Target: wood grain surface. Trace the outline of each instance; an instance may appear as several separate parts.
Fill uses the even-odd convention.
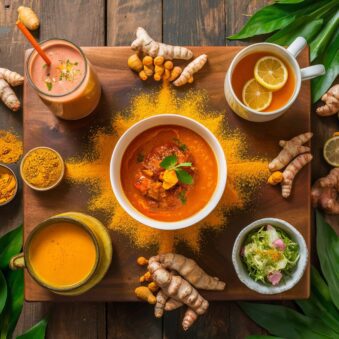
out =
[[[201,44],[200,37],[204,37],[204,44],[209,45],[241,45],[247,43],[227,40],[227,36],[237,32],[248,19],[257,9],[272,1],[268,0],[227,0],[216,2],[225,9],[211,16],[210,9],[214,12],[216,1],[200,0],[102,0],[99,4],[98,0],[72,0],[72,7],[68,0],[0,0],[0,56],[1,66],[22,72],[24,51],[29,45],[16,29],[14,25],[17,15],[17,7],[21,5],[31,6],[40,15],[42,24],[40,30],[33,35],[41,39],[51,38],[48,32],[61,37],[67,37],[83,45],[128,45],[135,29],[139,25],[147,28],[155,37],[167,42],[179,43],[179,39],[188,45]],[[176,311],[166,314],[162,322],[155,320],[148,305],[131,303],[109,303],[106,308],[104,303],[56,304],[52,307],[50,303],[25,303],[15,334],[21,334],[45,315],[50,314],[47,338],[54,338],[160,338],[244,338],[250,334],[261,334],[266,333],[242,313],[235,302],[211,302],[208,317],[204,317],[187,333],[183,333],[181,329],[182,312]],[[325,141],[338,127],[337,117],[321,118],[316,115],[313,107],[312,112],[312,130],[315,134],[312,146],[314,157],[312,164],[312,181],[328,172],[330,168],[322,158],[322,147]],[[0,235],[22,223],[21,191],[15,201],[0,210]],[[22,112],[13,113],[0,104],[0,129],[12,129],[21,135],[22,125]],[[213,26],[215,20],[217,29],[207,31],[204,25]],[[175,22],[176,26],[168,27],[169,22]],[[332,224],[339,222],[331,217]],[[186,25],[188,20],[194,25]],[[169,6],[173,9],[169,15]],[[17,89],[20,96],[21,90]]]

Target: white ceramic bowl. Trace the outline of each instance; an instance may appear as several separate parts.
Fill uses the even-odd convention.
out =
[[[236,238],[233,248],[232,255],[232,261],[236,272],[240,280],[250,289],[262,294],[275,294],[284,292],[290,289],[296,285],[302,277],[306,268],[308,259],[308,250],[304,239],[300,232],[290,224],[284,220],[273,218],[263,218],[252,223],[243,229]],[[262,226],[269,224],[281,229],[287,233],[292,239],[298,243],[300,256],[297,265],[290,278],[287,279],[276,286],[271,286],[255,281],[249,277],[246,266],[241,260],[240,253],[242,246],[249,232]]]
[[[223,194],[226,185],[227,171],[226,159],[222,148],[216,137],[205,127],[201,124],[194,120],[180,115],[170,114],[160,114],[143,120],[130,127],[120,138],[115,147],[111,158],[110,169],[110,178],[113,191],[118,201],[124,210],[133,218],[143,224],[155,228],[165,230],[175,230],[185,228],[197,223],[203,219],[215,208]],[[218,179],[216,188],[209,202],[199,212],[188,218],[179,221],[171,222],[165,222],[156,220],[148,217],[140,212],[130,203],[123,190],[120,179],[121,163],[124,154],[129,144],[139,135],[143,132],[153,127],[162,125],[176,125],[185,127],[195,132],[203,138],[209,145],[214,152],[218,168]]]

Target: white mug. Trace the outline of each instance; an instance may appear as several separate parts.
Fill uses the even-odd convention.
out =
[[[303,50],[307,43],[303,37],[299,37],[286,49],[276,44],[268,43],[259,43],[251,45],[241,50],[234,58],[226,74],[224,85],[224,91],[226,99],[229,105],[234,112],[241,117],[247,120],[255,122],[266,122],[277,118],[283,114],[295,101],[300,91],[301,85],[301,81],[310,79],[325,74],[325,69],[323,65],[319,64],[301,69],[296,59],[297,55]],[[236,96],[232,87],[231,80],[235,66],[246,56],[257,52],[265,52],[275,54],[290,66],[295,75],[295,87],[294,92],[289,101],[284,106],[277,110],[269,112],[258,112],[248,107]]]

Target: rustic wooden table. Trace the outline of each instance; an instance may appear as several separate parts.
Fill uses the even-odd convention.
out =
[[[226,40],[227,36],[237,31],[254,11],[270,1],[266,0],[109,0],[39,0],[0,0],[0,66],[8,68],[19,72],[23,71],[24,50],[29,47],[22,35],[15,27],[18,6],[23,4],[34,8],[41,20],[41,27],[36,36],[41,40],[53,37],[64,37],[82,46],[125,45],[130,43],[138,26],[143,26],[156,38],[165,42],[186,45],[233,45],[238,43]],[[48,338],[90,338],[178,338],[182,337],[203,338],[243,338],[249,334],[265,333],[244,315],[235,302],[213,302],[206,316],[202,317],[192,330],[184,334],[181,328],[181,312],[172,312],[160,320],[154,318],[152,308],[142,303],[71,303],[63,304],[25,303],[23,311],[15,333],[20,334],[47,314],[51,314],[48,327]],[[312,128],[315,135],[313,142],[313,152],[315,157],[312,167],[314,179],[326,173],[329,169],[322,159],[321,153],[323,142],[338,128],[336,118],[319,119],[313,112],[312,121]],[[8,231],[22,222],[22,202],[19,195],[14,202],[0,210],[0,235]],[[0,129],[11,129],[20,134],[22,130],[22,112],[12,113],[0,104]]]

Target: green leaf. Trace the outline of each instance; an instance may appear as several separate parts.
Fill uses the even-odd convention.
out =
[[[259,335],[249,335],[251,336],[247,336],[246,339],[283,339],[285,338],[273,336]]]
[[[177,159],[176,155],[172,155],[164,158],[160,164],[161,167],[168,170],[173,169],[177,163],[178,160]]]
[[[7,284],[4,276],[1,270],[0,273],[0,315],[3,310],[5,306],[7,298]]]
[[[191,167],[192,165],[192,163],[190,162],[183,162],[185,163],[181,163],[177,165],[176,164],[176,168],[183,167]]]
[[[329,287],[329,291],[333,302],[339,310],[339,238],[331,227],[324,219],[322,215],[317,211],[316,215],[317,235],[316,239],[317,251],[320,263],[321,268],[326,281],[327,281]]]
[[[304,0],[277,0],[274,2],[281,4],[295,4],[300,3],[306,1]]]
[[[315,59],[321,51],[325,51],[325,49],[332,37],[334,33],[338,30],[339,20],[339,10],[337,10],[333,17],[329,20],[325,26],[320,32],[316,38],[310,43],[310,60],[314,62]]]
[[[0,269],[5,269],[8,265],[11,258],[15,255],[19,253],[22,247],[23,237],[23,229],[21,224],[20,226],[2,236],[0,239]]]
[[[312,99],[313,103],[319,100],[322,96],[330,87],[337,77],[339,73],[339,35],[338,30],[330,43],[327,49],[323,51],[323,55],[316,60],[321,63],[325,66],[326,71],[325,75],[312,79],[312,87],[311,85],[312,93]]]
[[[280,30],[267,39],[266,41],[274,43],[281,45],[290,45],[297,37],[301,36],[305,38],[309,43],[313,37],[318,33],[321,28],[323,23],[323,19],[312,20],[309,16],[305,16],[295,20],[292,24]]]
[[[0,317],[0,339],[10,339],[14,330],[18,320],[21,313],[22,308],[24,299],[24,287],[23,270],[19,270],[15,271],[6,270],[5,275],[7,283],[8,289],[8,294],[6,304],[3,312]]]
[[[23,334],[19,336],[16,337],[16,339],[44,339],[46,334],[47,324],[47,319],[43,319],[35,325]]]
[[[183,169],[177,168],[176,171],[177,176],[180,182],[184,184],[191,184],[193,183],[193,179],[191,175]]]
[[[186,191],[184,190],[179,193],[179,198],[182,204],[185,205],[187,201],[186,196]]]
[[[274,335],[284,337],[290,339],[322,339],[325,337],[334,338],[337,334],[321,323],[292,309],[282,306],[277,305],[240,302],[239,304],[243,311],[253,320],[262,327],[266,329],[268,332]]]

